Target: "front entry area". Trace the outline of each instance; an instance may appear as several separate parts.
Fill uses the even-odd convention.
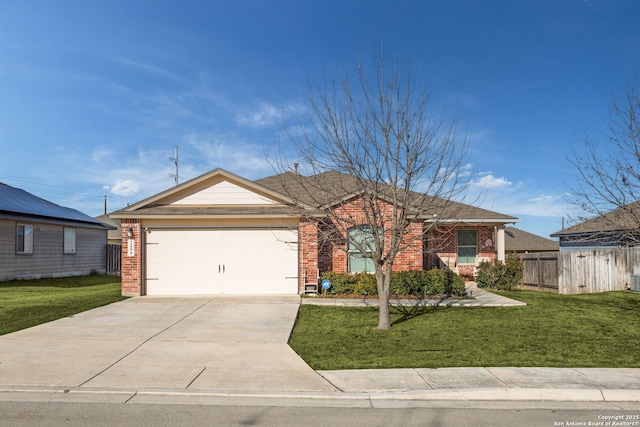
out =
[[[204,229],[151,229],[145,232],[146,259],[145,264],[145,287],[146,295],[201,295],[224,294],[298,294],[298,236],[296,230],[270,228],[226,229],[222,228]]]

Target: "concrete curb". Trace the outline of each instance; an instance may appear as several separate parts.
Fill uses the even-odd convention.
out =
[[[139,390],[67,389],[39,387],[35,388],[0,388],[0,401],[73,402],[160,404],[235,405],[270,406],[386,407],[417,407],[433,404],[445,405],[449,402],[457,406],[461,404],[473,407],[483,403],[520,404],[527,405],[535,402],[539,406],[548,403],[596,403],[618,404],[631,403],[630,408],[640,409],[640,390],[616,389],[517,389],[510,388],[498,389],[439,390],[428,391],[348,393],[280,392],[249,393],[241,392],[206,391],[200,392],[177,390]]]

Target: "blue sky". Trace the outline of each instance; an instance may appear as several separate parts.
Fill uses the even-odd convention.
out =
[[[274,156],[276,144],[287,144],[284,128],[304,105],[308,83],[321,84],[329,73],[351,65],[358,54],[367,55],[384,38],[384,51],[410,56],[421,80],[427,80],[435,110],[456,111],[460,130],[469,135],[474,188],[484,187],[480,206],[521,218],[518,227],[545,237],[561,228],[562,218],[576,209],[565,201],[573,176],[565,158],[580,147],[586,131],[599,139],[609,103],[640,72],[640,1],[627,0],[525,0],[268,1],[59,0],[55,1],[2,0],[0,10],[0,181],[93,216],[102,214],[105,194],[111,212],[173,186],[173,146],[180,146],[180,182],[219,167],[254,180],[274,173],[265,157]]]

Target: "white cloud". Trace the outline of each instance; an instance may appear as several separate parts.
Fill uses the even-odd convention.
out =
[[[270,103],[261,102],[256,108],[250,109],[247,108],[243,109],[236,114],[235,120],[238,125],[253,128],[260,128],[282,124],[289,117],[296,112],[300,110],[301,107],[293,103],[280,105],[280,106],[269,104]]]
[[[133,69],[135,69],[148,74],[154,74],[180,82],[184,82],[184,79],[179,75],[175,73],[171,72],[164,68],[162,68],[152,64],[126,58],[122,57],[114,57],[110,58],[113,62],[119,63]]]
[[[459,176],[464,177],[469,176],[473,173],[473,169],[474,165],[471,163],[467,163],[460,167]]]
[[[569,214],[574,209],[567,203],[564,192],[554,193],[542,193],[537,189],[533,188],[530,190],[532,183],[526,184],[519,182],[508,186],[489,188],[483,188],[478,199],[478,206],[493,211],[511,215],[518,217],[522,216],[533,217],[544,217],[548,218],[553,217],[560,218]],[[470,194],[475,194],[472,190]]]
[[[243,176],[251,179],[265,176],[273,171],[267,159],[266,145],[248,143],[232,134],[221,135],[205,135],[193,133],[186,136],[185,140],[191,150],[195,150],[198,154],[199,164],[206,165],[210,169],[216,167],[220,167]]]
[[[97,164],[100,165],[108,164],[114,160],[115,153],[111,149],[101,148],[97,148],[92,151],[91,156],[92,161]]]
[[[120,196],[130,196],[134,195],[138,193],[140,187],[138,182],[133,180],[127,179],[121,179],[116,181],[114,185],[111,188],[111,193]]]
[[[256,128],[270,126],[278,122],[277,121],[282,119],[283,115],[282,110],[272,105],[265,103],[261,103],[255,110],[249,111],[244,111],[237,114],[236,121],[239,125]]]
[[[555,201],[556,197],[551,195],[541,194],[541,195],[528,199],[528,201],[535,203],[542,202],[542,203],[546,202],[550,202]]]
[[[483,176],[477,179],[472,181],[472,185],[486,189],[493,188],[507,187],[512,185],[512,182],[503,177],[498,178],[493,176],[491,173],[488,173]]]

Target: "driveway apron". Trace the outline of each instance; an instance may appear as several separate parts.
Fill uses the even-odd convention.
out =
[[[300,299],[295,296],[224,296],[203,297],[137,297],[0,337],[0,386],[12,388],[29,387],[49,387],[93,389],[144,389],[240,392],[300,391],[304,392],[333,391],[337,390],[314,371],[288,346],[287,341],[297,314]]]

